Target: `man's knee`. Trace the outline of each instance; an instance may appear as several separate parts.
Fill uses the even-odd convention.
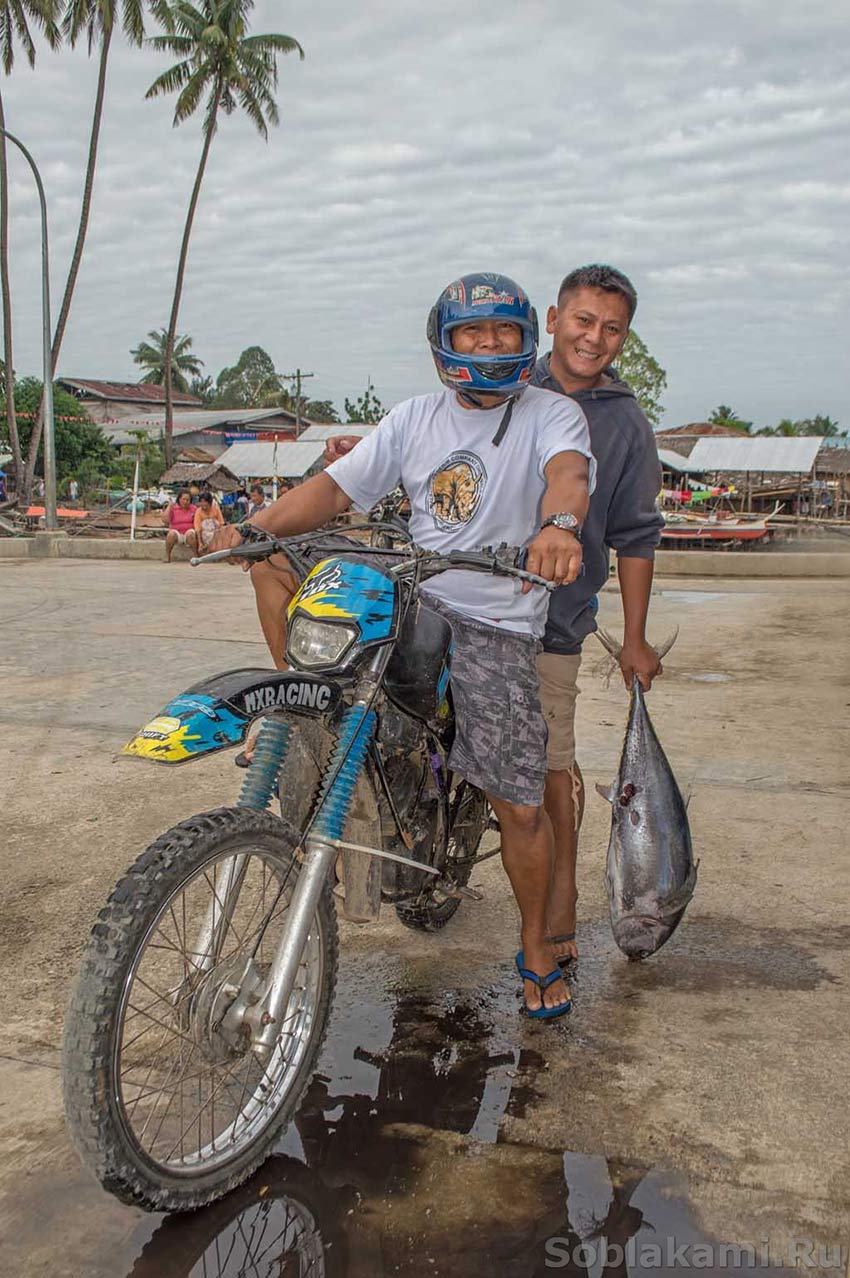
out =
[[[503,833],[508,832],[524,838],[534,838],[540,831],[546,821],[545,810],[542,805],[536,806],[515,803],[488,796],[490,802],[497,816]]]
[[[277,606],[285,607],[296,592],[298,584],[297,578],[289,565],[284,569],[273,565],[269,560],[256,563],[252,566],[249,574],[258,600],[274,601]]]

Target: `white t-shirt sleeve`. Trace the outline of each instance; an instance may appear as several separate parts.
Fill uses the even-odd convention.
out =
[[[541,414],[536,435],[538,448],[539,475],[544,478],[545,467],[554,456],[565,451],[577,451],[588,458],[588,493],[594,492],[596,478],[596,462],[592,452],[587,420],[581,408],[567,396],[551,394],[552,403],[547,405],[545,413]]]
[[[358,510],[365,512],[401,483],[401,425],[395,408],[383,418],[374,431],[360,441],[351,451],[328,466],[325,471],[347,495]]]

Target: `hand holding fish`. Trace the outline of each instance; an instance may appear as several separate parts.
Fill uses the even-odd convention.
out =
[[[630,690],[636,677],[640,682],[644,691],[649,691],[654,678],[664,673],[658,651],[643,638],[631,640],[626,638],[619,653],[618,660],[626,687]]]

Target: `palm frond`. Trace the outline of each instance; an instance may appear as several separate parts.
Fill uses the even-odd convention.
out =
[[[138,46],[142,44],[144,37],[144,5],[142,0],[123,0],[122,15],[122,29],[130,42]]]
[[[166,93],[170,93],[182,88],[191,78],[194,69],[189,61],[176,64],[163,73],[151,84],[145,95],[146,100]]]
[[[202,66],[192,72],[177,100],[174,113],[173,122],[175,127],[191,116],[195,112],[211,78],[209,68]]]
[[[244,48],[252,50],[256,48],[263,52],[286,54],[292,52],[298,52],[300,60],[304,60],[305,54],[304,50],[298,41],[291,37],[280,34],[266,34],[246,37],[241,43]]]
[[[191,38],[170,34],[151,36],[146,42],[149,46],[159,51],[165,51],[183,57],[190,56],[195,48],[195,43]]]

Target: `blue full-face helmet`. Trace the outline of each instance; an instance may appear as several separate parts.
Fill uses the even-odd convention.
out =
[[[481,393],[515,396],[523,391],[529,383],[537,356],[538,328],[537,315],[525,292],[509,277],[494,273],[472,273],[455,280],[443,290],[430,312],[427,325],[427,336],[440,380],[447,386],[473,399]],[[479,320],[497,320],[516,323],[522,332],[522,349],[518,355],[460,355],[452,349],[450,333],[453,328]]]

